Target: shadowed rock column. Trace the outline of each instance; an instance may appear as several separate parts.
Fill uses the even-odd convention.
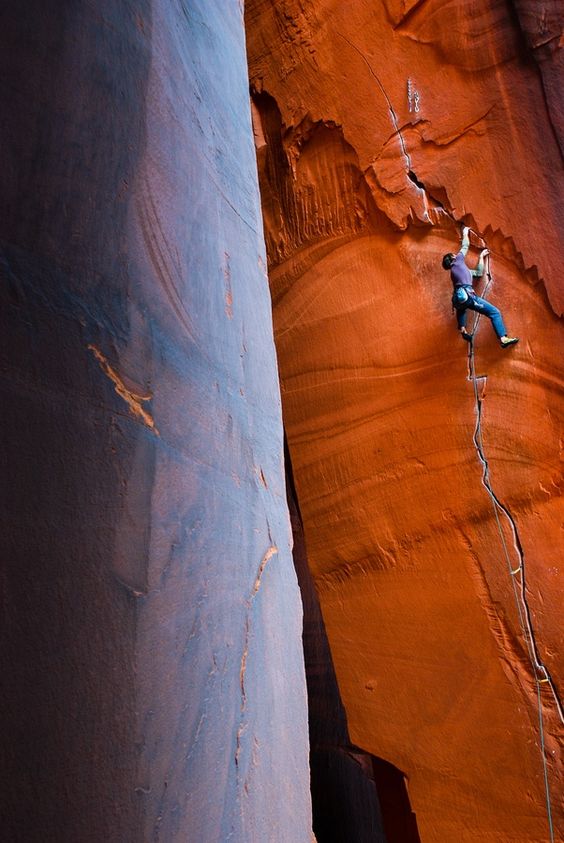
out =
[[[2,838],[13,841],[266,841],[310,841],[310,820],[306,700],[301,643],[301,605],[292,561],[282,465],[281,414],[250,119],[242,11],[238,3],[156,0],[43,3],[33,0],[29,4],[3,3],[0,19],[2,207],[0,213],[2,449],[2,633]]]
[[[349,737],[345,710],[342,704],[324,624],[313,580],[309,570],[303,527],[293,480],[289,456],[286,452],[288,500],[294,540],[293,554],[304,606],[304,650],[307,678],[309,710],[311,784],[313,807],[313,825],[318,843],[345,843],[350,840],[359,843],[386,843],[374,776],[372,756],[352,744]]]

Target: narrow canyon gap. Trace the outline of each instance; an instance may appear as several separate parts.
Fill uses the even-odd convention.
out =
[[[298,504],[290,457],[286,450],[287,493],[294,540],[293,555],[304,605],[304,652],[308,693],[308,702],[313,829],[318,843],[346,843],[353,840],[357,843],[420,843],[416,820],[411,808],[404,774],[392,765],[352,744],[317,595],[309,567],[302,519]]]
[[[249,101],[242,5],[234,1],[124,0],[18,3],[8,0],[0,11],[2,205],[0,214],[2,454],[2,709],[0,825],[2,840],[110,843],[256,841],[311,842],[306,692],[301,640],[302,610],[291,554],[291,534],[285,495],[281,411]]]
[[[312,576],[319,598],[352,744],[404,772],[423,843],[549,841],[548,792],[553,839],[564,838],[562,807],[562,460],[564,405],[562,240],[562,8],[558,3],[517,0],[428,0],[339,3],[328,0],[247,0],[246,21],[253,115],[285,425]],[[468,349],[457,334],[450,303],[450,280],[439,264],[445,251],[458,251],[462,221],[476,230],[468,262],[476,261],[484,239],[491,252],[489,298],[502,309],[510,331],[522,339],[511,352],[501,350],[487,320],[480,321],[474,344],[474,383],[469,370]]]

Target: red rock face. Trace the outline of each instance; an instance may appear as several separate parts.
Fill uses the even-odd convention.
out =
[[[242,9],[237,2],[172,4],[165,0],[32,3],[3,5],[1,15],[2,209],[1,213],[3,468],[2,640],[2,839],[14,841],[197,841],[285,839],[309,843],[311,830],[305,681],[301,640],[301,605],[293,566],[283,472],[281,412],[250,117]]]
[[[255,127],[285,421],[313,575],[318,591],[353,743],[405,771],[422,842],[549,840],[545,764],[555,840],[564,834],[560,800],[562,789],[562,423],[564,415],[562,349],[561,153],[562,122],[557,73],[562,15],[555,4],[483,2],[254,2],[245,7]],[[457,335],[450,303],[450,280],[439,264],[443,253],[458,249],[461,221],[475,228],[492,252],[488,298],[501,308],[510,332],[522,337],[515,349],[502,352],[487,321],[481,320],[474,345],[476,382],[469,375],[468,350]],[[470,262],[484,244],[474,235]],[[477,445],[487,461],[489,494]]]
[[[301,518],[297,504],[289,458],[286,459],[288,501],[294,540],[293,556],[303,601],[304,613],[303,641],[308,693],[311,784],[313,816],[313,829],[317,840],[349,840],[387,843],[387,837],[384,833],[384,820],[380,806],[371,756],[351,744],[348,732],[346,717],[340,696],[333,663],[314,583],[309,568]],[[404,821],[406,811],[398,808],[397,787],[392,794],[392,815]],[[405,843],[412,843],[412,839],[406,836]]]

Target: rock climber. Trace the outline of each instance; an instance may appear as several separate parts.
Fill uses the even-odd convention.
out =
[[[520,340],[516,337],[508,337],[501,313],[498,309],[486,300],[477,295],[472,286],[473,277],[479,278],[483,276],[484,268],[484,259],[489,253],[488,249],[482,249],[476,269],[471,270],[466,266],[465,259],[470,244],[469,237],[469,227],[464,226],[462,230],[462,237],[461,248],[458,254],[448,253],[443,256],[442,265],[445,270],[450,270],[452,283],[454,288],[452,302],[456,312],[458,328],[464,340],[471,342],[473,338],[472,334],[466,331],[467,311],[472,310],[489,318],[503,349],[516,344]]]

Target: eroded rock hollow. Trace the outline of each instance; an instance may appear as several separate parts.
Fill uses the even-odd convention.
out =
[[[254,125],[285,424],[312,574],[319,596],[352,743],[405,772],[422,841],[513,841],[564,839],[562,804],[562,427],[564,408],[562,243],[562,8],[555,2],[413,0],[343,3],[301,0],[247,0],[246,19]],[[491,251],[486,296],[501,308],[510,331],[522,339],[512,351],[502,351],[487,320],[480,320],[471,350],[459,339],[450,303],[450,282],[440,263],[443,253],[458,250],[462,222],[473,229],[470,263],[486,245]]]

